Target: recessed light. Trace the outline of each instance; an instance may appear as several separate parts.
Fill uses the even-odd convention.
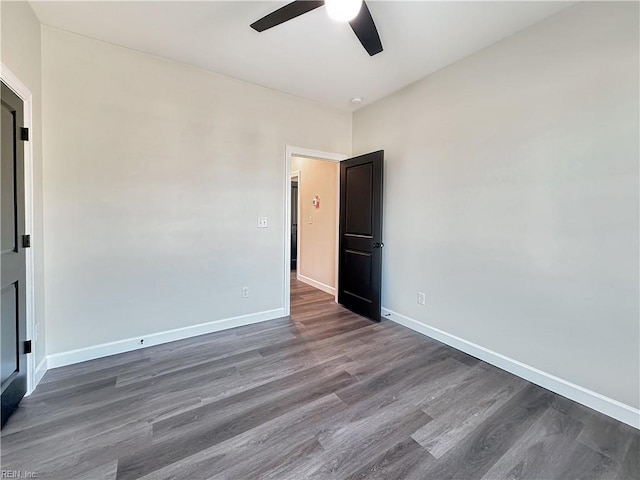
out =
[[[351,103],[354,105],[358,105],[362,103],[363,101],[362,97],[354,97],[351,99]]]

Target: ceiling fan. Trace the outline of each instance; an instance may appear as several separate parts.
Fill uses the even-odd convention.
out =
[[[280,8],[260,19],[250,25],[255,31],[262,32],[320,7],[326,6],[329,16],[335,20],[348,22],[356,36],[370,56],[380,53],[383,49],[375,24],[366,3],[362,0],[296,0]]]

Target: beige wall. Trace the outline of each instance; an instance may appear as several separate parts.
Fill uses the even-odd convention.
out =
[[[300,219],[299,231],[300,237],[300,250],[298,254],[298,273],[304,277],[320,283],[335,290],[336,242],[337,199],[339,168],[339,163],[298,157],[293,157],[291,171],[300,171],[299,195]],[[311,202],[316,194],[320,199],[320,208],[316,209]],[[309,217],[313,219],[309,224]]]
[[[41,43],[40,24],[31,7],[27,2],[8,2],[4,1],[0,3],[1,29],[1,60],[21,82],[25,84],[32,94],[32,130],[31,135],[33,146],[33,186],[34,230],[32,234],[32,245],[34,257],[35,281],[35,319],[38,330],[38,339],[35,343],[35,361],[37,366],[46,356],[45,328],[44,285],[43,200],[42,180],[43,176],[42,165],[42,127],[41,86]]]
[[[285,145],[349,154],[351,147],[351,114],[223,76],[43,26],[43,79],[45,162],[46,299],[49,354],[196,325],[227,318],[284,308],[284,257]],[[268,216],[269,228],[257,229],[257,217]],[[250,297],[241,299],[241,287],[249,287]]]
[[[383,305],[396,312],[532,366],[636,408],[640,407],[639,298],[638,264],[639,224],[639,20],[638,3],[582,3],[566,10],[355,113],[353,143],[355,154],[384,148],[385,154]],[[426,292],[427,304],[423,307],[416,303],[416,292]]]

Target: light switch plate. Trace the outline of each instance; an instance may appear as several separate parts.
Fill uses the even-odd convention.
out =
[[[313,218],[314,217],[310,216],[308,218],[308,224],[313,224]]]
[[[266,217],[258,217],[257,227],[260,228],[267,228],[268,226],[268,218]]]

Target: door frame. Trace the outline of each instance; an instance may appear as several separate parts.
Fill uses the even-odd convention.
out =
[[[31,91],[26,86],[4,63],[0,63],[0,79],[23,101],[24,117],[24,122],[30,133],[30,141],[23,142],[24,152],[25,231],[26,235],[31,235],[32,243],[30,248],[25,249],[26,277],[26,338],[32,341],[32,353],[27,356],[27,390],[26,395],[30,395],[36,387],[36,372],[35,357],[37,349],[38,338],[36,338],[34,260],[33,215],[33,142],[32,111],[33,99]]]
[[[290,316],[290,271],[291,253],[290,249],[291,227],[291,165],[293,157],[301,157],[338,163],[350,157],[348,155],[321,151],[288,145],[286,145],[285,154],[284,197],[285,198],[283,251],[284,251],[283,276],[283,294],[284,316]],[[335,286],[335,299],[337,303],[338,281],[338,252],[339,236],[336,231]],[[339,226],[339,206],[340,191],[339,186],[340,178],[338,174],[337,179],[336,226]],[[300,264],[300,249],[298,248],[298,273]],[[298,246],[299,248],[300,233],[298,236]],[[300,214],[300,207],[297,212]]]

